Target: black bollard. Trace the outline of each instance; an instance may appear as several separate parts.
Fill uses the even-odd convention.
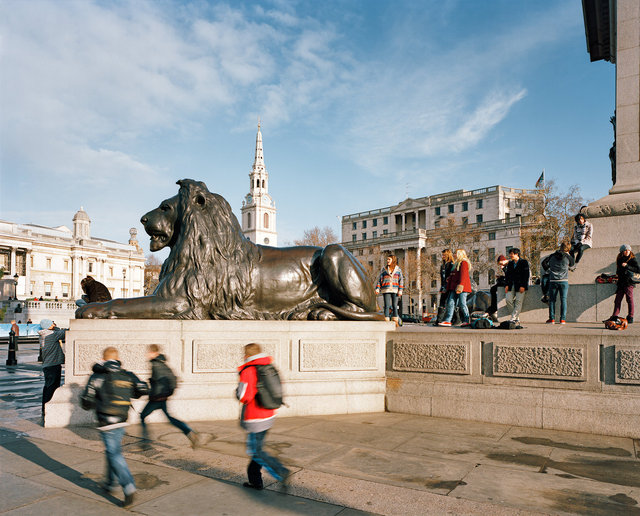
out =
[[[8,353],[8,357],[6,361],[6,366],[13,366],[17,365],[16,354],[17,343],[17,339],[14,331],[12,329],[9,333]]]

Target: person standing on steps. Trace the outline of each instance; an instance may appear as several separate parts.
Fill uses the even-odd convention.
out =
[[[439,323],[439,326],[451,326],[454,312],[456,306],[460,309],[461,327],[465,327],[469,326],[469,312],[467,304],[467,295],[472,292],[470,276],[470,263],[465,251],[462,249],[456,249],[456,260],[455,260],[452,274],[448,277],[448,288],[449,294],[446,306],[446,312],[443,321]]]
[[[444,319],[447,298],[449,293],[447,289],[447,281],[453,270],[453,265],[454,259],[453,254],[450,249],[444,249],[442,252],[442,263],[440,267],[440,296],[437,316],[433,324],[435,326]]]
[[[549,288],[548,293],[549,317],[546,324],[555,324],[555,312],[557,295],[560,294],[560,315],[559,324],[566,324],[567,302],[569,287],[568,275],[569,276],[569,268],[574,266],[574,259],[568,252],[571,247],[567,242],[563,242],[558,250],[545,258],[542,262],[542,267],[548,274]]]
[[[45,417],[45,404],[51,400],[56,389],[61,386],[62,370],[62,366],[65,362],[64,350],[61,342],[65,342],[67,330],[58,328],[52,320],[48,319],[43,319],[40,323],[41,328],[38,332],[40,347],[42,355],[42,369],[45,383],[43,388],[42,401],[42,416]]]
[[[506,266],[510,260],[503,255],[499,255],[496,261],[499,268],[501,274],[499,274],[496,278],[495,284],[491,286],[490,291],[491,304],[487,312],[496,323],[497,321],[496,314],[498,310],[497,292],[498,288],[506,286],[505,279],[505,272]]]
[[[530,270],[528,261],[520,257],[520,250],[516,248],[509,249],[509,256],[510,260],[506,267],[505,276],[505,294],[507,310],[509,313],[510,321],[519,325],[519,317],[523,304],[530,278]]]
[[[404,285],[404,280],[402,272],[397,263],[397,258],[394,254],[386,257],[386,266],[382,270],[375,288],[376,295],[382,293],[384,301],[384,312],[385,320],[394,320],[397,326],[399,325],[398,310],[398,305],[397,298],[402,296]]]
[[[198,434],[184,422],[170,415],[167,408],[167,400],[173,393],[176,387],[177,380],[173,372],[166,363],[166,359],[164,355],[160,353],[160,347],[156,344],[150,344],[147,350],[147,357],[151,364],[152,369],[152,373],[149,381],[150,385],[149,400],[140,414],[143,438],[148,441],[149,439],[148,431],[145,419],[153,412],[159,409],[163,411],[171,424],[183,432],[190,441],[193,448],[197,447],[199,443],[199,438]]]
[[[620,251],[616,259],[616,273],[618,277],[616,293],[614,303],[614,310],[612,315],[609,320],[613,320],[618,317],[621,309],[623,297],[627,299],[628,311],[627,323],[631,325],[634,321],[634,284],[627,278],[627,270],[636,273],[640,272],[640,267],[632,251],[631,246],[625,244],[620,247]]]

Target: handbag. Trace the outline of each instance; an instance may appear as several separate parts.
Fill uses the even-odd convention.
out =
[[[634,272],[630,270],[626,270],[625,272],[627,281],[632,284],[636,284],[640,283],[640,273]]]

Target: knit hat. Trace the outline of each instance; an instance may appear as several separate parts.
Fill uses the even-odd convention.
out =
[[[505,256],[501,254],[502,255],[499,255],[496,261],[499,262],[508,260],[509,259],[505,257]]]
[[[49,319],[42,319],[40,322],[41,329],[48,329],[53,325],[53,321]]]
[[[626,244],[624,244],[620,246],[620,252],[629,251],[631,251],[632,250],[630,245]]]

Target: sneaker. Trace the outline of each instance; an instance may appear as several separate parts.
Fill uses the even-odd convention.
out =
[[[559,324],[563,325],[567,323],[566,322],[565,320],[560,320]]]
[[[460,324],[460,327],[466,327],[470,326],[470,323],[468,322],[464,322]]]
[[[628,316],[627,318],[627,322],[628,324],[632,324],[633,322],[633,316]]]
[[[575,271],[577,267],[575,266],[571,267],[569,267],[569,271],[572,272],[574,272]]]
[[[451,322],[445,321],[441,321],[443,322],[438,323],[438,326],[450,327],[452,325]]]
[[[549,301],[548,297],[546,295],[542,297],[541,300],[542,303],[548,303]]]
[[[114,484],[110,484],[104,481],[99,483],[99,486],[101,490],[107,493],[111,493],[115,491],[118,485]]]
[[[555,320],[553,319],[548,319],[546,322],[546,324],[555,324]]]
[[[200,444],[199,439],[199,434],[196,432],[192,430],[187,435],[188,439],[191,441],[191,445],[193,449],[197,448]]]
[[[135,492],[132,493],[127,495],[126,495],[123,503],[123,507],[126,507],[131,506],[135,499]]]
[[[280,482],[285,486],[287,486],[292,472],[287,468],[285,467],[284,466],[280,472],[281,479]]]

